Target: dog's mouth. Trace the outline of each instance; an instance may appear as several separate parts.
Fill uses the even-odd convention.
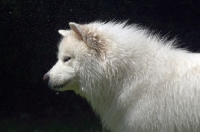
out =
[[[50,85],[51,89],[59,92],[71,90],[75,91],[79,89],[79,83],[73,80],[68,80],[67,82],[60,84],[58,84]]]
[[[60,85],[56,85],[52,87],[52,89],[57,90],[61,89],[66,85],[64,84]]]
[[[62,84],[55,85],[51,86],[53,90],[58,91],[63,91],[68,90],[66,88],[68,84],[70,81],[68,81]]]

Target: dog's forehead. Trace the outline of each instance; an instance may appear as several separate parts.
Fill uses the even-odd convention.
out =
[[[57,56],[59,58],[57,59],[62,59],[67,56],[71,56],[72,52],[73,52],[72,49],[70,49],[66,46],[62,44],[60,44]]]
[[[64,56],[69,56],[67,55],[71,56],[80,55],[78,54],[84,53],[86,54],[88,50],[88,48],[86,44],[81,40],[77,39],[76,36],[75,36],[72,34],[69,35],[64,37],[61,41],[58,47],[58,58],[62,58]]]
[[[62,56],[66,54],[72,54],[76,51],[74,50],[77,50],[77,46],[75,45],[77,45],[75,40],[74,39],[74,38],[69,35],[69,36],[64,37],[61,41],[58,48],[59,52],[58,51],[58,56]]]
[[[61,52],[64,51],[66,52],[67,51],[72,49],[70,48],[72,44],[70,43],[67,37],[66,37],[62,39],[59,45],[59,49],[58,47],[60,53],[61,50]]]
[[[63,49],[68,49],[71,45],[72,47],[73,42],[74,41],[72,41],[70,36],[67,36],[63,37],[63,39],[61,41],[59,45],[59,50],[60,48]]]
[[[59,49],[60,48],[64,47],[67,43],[67,37],[63,37],[59,45]]]

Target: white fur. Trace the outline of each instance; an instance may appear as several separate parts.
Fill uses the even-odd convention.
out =
[[[64,36],[59,46],[58,61],[52,69],[48,73],[50,77],[49,85],[52,87],[63,85],[62,88],[55,90],[67,90],[71,89],[88,100],[94,110],[101,118],[104,128],[108,129],[112,132],[199,132],[200,130],[200,55],[195,53],[191,53],[185,50],[175,48],[175,42],[162,39],[159,36],[150,34],[149,32],[135,25],[127,25],[124,23],[106,22],[108,23],[94,22],[89,24],[81,25],[74,23],[69,23],[72,30],[68,31],[60,30],[60,34]],[[66,87],[69,81],[79,83],[80,87],[74,88]],[[67,56],[72,58],[66,62],[63,61]]]

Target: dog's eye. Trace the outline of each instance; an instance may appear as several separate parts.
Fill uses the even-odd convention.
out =
[[[70,60],[72,58],[70,57],[65,57],[63,61],[66,62]]]

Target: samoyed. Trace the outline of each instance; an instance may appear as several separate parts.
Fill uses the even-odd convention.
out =
[[[190,52],[182,49],[176,48],[176,43],[174,40],[168,41],[164,38],[160,38],[158,35],[152,34],[149,31],[135,25],[129,25],[124,22],[120,23],[114,22],[95,22],[87,24],[79,24],[71,22],[69,25],[71,29],[58,31],[63,37],[59,45],[58,60],[51,70],[44,75],[43,80],[53,89],[58,91],[73,90],[78,94],[86,99],[91,105],[94,110],[99,116],[102,122],[103,127],[113,132],[200,132],[200,54]],[[78,83],[79,87],[69,87],[74,83]]]

